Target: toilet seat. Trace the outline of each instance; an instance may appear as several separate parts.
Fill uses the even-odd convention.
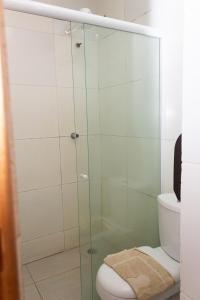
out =
[[[101,299],[106,300],[123,300],[127,299],[132,300],[137,299],[134,292],[127,282],[120,277],[114,270],[105,264],[103,264],[100,268],[97,275],[97,280],[96,285],[98,294],[100,295]],[[180,284],[179,285],[180,279],[180,264],[176,261],[168,256],[162,249],[161,247],[157,248],[153,248],[145,246],[146,247],[140,247],[139,249],[144,252],[150,255],[158,262],[171,274],[174,279],[176,283],[173,287],[164,292],[163,294],[156,298],[156,300],[162,300],[167,299],[171,296],[179,292]]]

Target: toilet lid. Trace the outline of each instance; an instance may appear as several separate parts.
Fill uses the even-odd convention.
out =
[[[97,275],[97,282],[98,288],[105,290],[108,293],[118,298],[127,299],[136,299],[136,295],[127,282],[122,279],[114,270],[105,264],[103,264],[100,268]]]
[[[114,270],[105,264],[103,264],[100,268],[97,275],[97,285],[108,293],[116,297],[124,299],[137,299],[135,294],[134,292],[127,282],[120,277]],[[141,250],[150,255],[156,260],[164,267],[166,268],[168,272],[172,275],[176,282],[180,282],[180,264],[168,256],[160,247],[158,248],[144,247],[140,247]]]

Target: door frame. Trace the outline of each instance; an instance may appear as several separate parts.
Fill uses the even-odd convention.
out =
[[[18,250],[19,238],[19,230],[16,225],[17,214],[15,179],[15,169],[13,155],[12,151],[13,147],[11,128],[10,105],[8,75],[7,64],[6,47],[4,30],[3,7],[2,0],[0,0],[0,299],[5,300],[20,300],[19,254]]]

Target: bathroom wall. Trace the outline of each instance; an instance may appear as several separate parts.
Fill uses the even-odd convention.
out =
[[[76,152],[75,144],[68,137],[76,126],[82,136],[78,142],[86,150],[86,141],[84,137],[86,128],[84,100],[85,92],[81,85],[76,87],[74,94],[74,99],[78,104],[74,111],[73,98],[72,68],[76,77],[73,82],[83,82],[84,78],[80,73],[80,65],[84,61],[76,47],[71,49],[71,41],[62,35],[65,28],[64,22],[23,14],[7,12],[7,24],[9,35],[8,41],[10,60],[11,87],[13,103],[16,144],[17,152],[21,153],[18,160],[20,165],[27,164],[24,160],[30,160],[22,152],[25,147],[33,152],[32,156],[40,152],[42,147],[45,157],[38,157],[38,165],[29,166],[28,170],[21,168],[18,183],[20,194],[21,211],[23,240],[24,260],[32,259],[34,249],[33,245],[40,245],[39,249],[44,249],[36,257],[64,249],[64,241],[66,249],[77,246],[78,237],[77,220],[77,201],[75,188],[76,184],[76,156],[83,160],[80,153]],[[164,51],[162,73],[163,91],[162,100],[162,192],[172,191],[173,163],[173,151],[175,139],[181,131],[181,30],[182,20],[177,17],[182,8],[181,1],[168,1],[160,6],[160,1],[136,0],[99,1],[83,0],[72,1],[66,0],[44,0],[42,1],[75,9],[88,6],[96,13],[158,27],[164,32],[163,47]],[[50,205],[50,201],[43,204],[42,210],[47,213],[47,225],[42,230],[43,220],[38,223],[36,232],[31,232],[36,217],[41,209],[40,205],[35,213],[31,205],[36,198],[46,199],[41,193],[44,188],[56,186],[63,187],[56,191],[57,203],[52,201],[52,210],[56,219],[51,223],[52,217],[45,208]],[[45,147],[49,150],[48,141],[57,153],[57,157],[45,156]],[[87,184],[83,182],[82,187],[85,192],[85,200],[87,203],[88,195]],[[33,218],[27,220],[31,224],[26,227],[27,213],[31,210]],[[50,168],[47,174],[41,172],[45,163]],[[77,162],[86,174],[86,161],[83,163]],[[95,100],[95,89],[91,89],[90,98]],[[43,106],[38,115],[38,109],[41,99],[46,99],[42,102]],[[28,178],[30,170],[35,177],[33,181]],[[51,49],[51,53],[46,58],[46,48]],[[58,114],[54,113],[56,105],[60,106]],[[52,177],[40,184],[42,179],[47,176]],[[26,35],[29,39],[31,44],[25,43]],[[75,56],[72,64],[71,50]],[[24,115],[21,115],[22,107],[25,108]],[[36,62],[29,57],[37,57]],[[67,220],[60,221],[65,215]],[[29,69],[31,76],[26,76]],[[64,193],[71,196],[65,198]],[[39,172],[34,172],[34,166]],[[55,161],[54,165],[48,163]],[[65,210],[64,215],[61,204]],[[27,196],[31,201],[26,201]],[[40,196],[35,190],[39,190]],[[49,223],[58,224],[53,226]],[[21,42],[17,43],[20,37]],[[42,47],[35,47],[36,44]],[[27,49],[26,53],[22,50]],[[74,63],[78,62],[79,66]]]
[[[181,123],[182,119],[182,47],[183,25],[183,1],[179,0],[175,1],[171,0],[167,1],[153,0],[125,0],[125,19],[144,25],[149,25],[158,28],[162,34],[161,53],[161,101],[162,105],[161,110],[161,126],[162,148],[162,192],[171,192],[173,189],[173,165],[174,145],[177,138],[182,131],[182,127]]]
[[[84,94],[78,86],[74,88],[72,74],[72,57],[71,36],[65,34],[64,30],[69,23],[36,16],[6,11],[6,27],[9,63],[9,75],[11,94],[17,170],[17,180],[20,218],[22,237],[22,246],[23,262],[25,262],[78,246],[78,215],[77,192],[77,172],[76,153],[82,152],[77,158],[80,173],[85,173],[84,148],[85,141],[83,137],[85,125]],[[76,144],[70,137],[71,132],[75,132],[75,125],[81,136]],[[75,115],[74,103],[77,109]],[[78,122],[74,122],[77,117]]]
[[[161,184],[163,193],[173,191],[173,174],[174,148],[175,142],[182,130],[182,54],[183,19],[183,1],[179,0],[175,1],[171,0],[166,1],[154,0],[104,0],[100,1],[97,1],[95,10],[97,14],[104,15],[154,27],[159,29],[162,35],[161,56],[161,101],[162,105],[161,110],[161,121],[162,155],[162,180]]]
[[[162,179],[161,184],[162,192],[169,192],[173,191],[173,174],[174,148],[175,142],[182,130],[182,48],[183,26],[183,1],[179,0],[175,1],[171,0],[167,1],[153,0],[104,0],[100,1],[93,1],[92,7],[95,13],[129,21],[158,28],[162,34],[161,55],[161,104],[161,112],[162,164]],[[68,4],[67,0],[63,1]]]
[[[199,183],[200,179],[200,138],[199,134],[200,130],[200,88],[199,84],[200,72],[200,59],[199,55],[200,49],[200,44],[199,40],[200,32],[200,20],[199,18],[200,4],[198,0],[185,0],[184,17],[184,39],[183,92],[183,177],[181,223],[181,293],[182,291],[181,300],[198,300],[200,297],[199,273],[200,267],[200,241],[199,237],[200,225],[199,210],[200,212],[200,187]]]
[[[166,1],[154,0],[101,0],[102,1],[80,0],[75,1],[69,0],[42,0],[42,2],[57,4],[76,9],[84,6],[88,6],[97,14],[129,21],[158,28],[162,34],[162,47],[161,58],[162,62],[161,75],[162,94],[161,96],[162,106],[161,110],[162,146],[162,180],[161,184],[163,193],[173,191],[173,172],[174,150],[175,142],[179,135],[182,131],[182,127],[181,123],[182,119],[182,47],[183,25],[183,0],[177,0],[176,1],[170,0]]]
[[[101,141],[102,170],[102,206],[103,224],[113,229],[113,233],[117,231],[118,235],[107,233],[107,245],[112,241],[114,249],[119,250],[122,245],[130,246],[146,243],[153,246],[158,244],[158,238],[155,197],[160,191],[160,149],[159,94],[159,40],[138,35],[107,29],[103,29],[101,34],[105,35],[99,39],[99,110]]]

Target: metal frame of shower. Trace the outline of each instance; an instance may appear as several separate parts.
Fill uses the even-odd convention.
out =
[[[62,7],[46,4],[31,0],[4,0],[4,8],[10,10],[32,14],[52,18],[67,21],[82,23],[104,27],[122,31],[131,32],[144,35],[158,38],[161,37],[159,31],[153,28],[129,22],[119,20],[115,19],[82,12]]]

